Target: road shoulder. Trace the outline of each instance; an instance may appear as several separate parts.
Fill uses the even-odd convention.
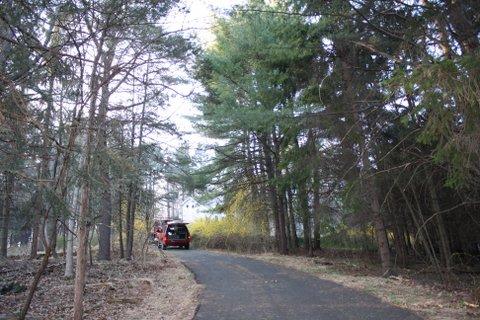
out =
[[[171,254],[166,251],[158,251],[157,254],[162,261],[168,261],[168,268],[158,273],[151,278],[153,281],[153,289],[149,295],[143,299],[142,303],[135,308],[128,310],[123,319],[168,320],[186,319],[185,320],[193,319],[199,304],[199,297],[201,290],[201,286],[197,283],[193,274],[176,256]]]

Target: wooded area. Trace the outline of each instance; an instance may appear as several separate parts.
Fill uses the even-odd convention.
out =
[[[225,248],[232,239],[251,250],[275,250],[282,254],[301,253],[311,256],[325,248],[378,252],[384,276],[420,260],[448,281],[455,271],[479,272],[480,256],[480,1],[476,0],[324,0],[249,1],[216,20],[215,41],[202,50],[181,30],[169,30],[164,24],[173,10],[184,10],[176,0],[159,1],[7,0],[0,3],[0,171],[1,183],[0,256],[5,260],[16,243],[30,246],[30,259],[42,258],[19,317],[24,320],[50,257],[64,254],[65,277],[75,277],[74,319],[82,319],[87,260],[111,260],[112,246],[118,248],[120,258],[131,260],[136,257],[135,242],[145,246],[157,203],[173,195],[159,193],[156,187],[164,181],[175,183],[200,200],[218,203],[214,211],[226,214],[224,219],[204,219],[191,226],[197,243]],[[202,114],[194,119],[197,130],[213,140],[209,148],[215,155],[205,163],[192,160],[187,144],[174,153],[167,151],[158,137],[165,134],[180,137],[176,127],[162,111],[181,80],[177,70],[187,70],[205,89],[193,101]],[[194,56],[194,72],[188,69]],[[91,247],[98,240],[98,250]]]
[[[75,276],[74,319],[81,319],[87,259],[92,263],[92,237],[98,238],[97,260],[109,260],[114,236],[122,258],[133,259],[134,239],[145,239],[159,194],[153,189],[158,181],[166,178],[175,162],[175,157],[168,163],[161,142],[154,138],[161,134],[178,135],[176,128],[161,112],[173,91],[171,86],[182,80],[172,74],[186,64],[193,47],[181,30],[168,30],[163,26],[170,11],[179,9],[176,1],[113,1],[2,1],[0,8],[0,122],[0,169],[2,177],[1,256],[6,259],[9,243],[13,248],[17,243],[30,244],[30,259],[36,259],[41,250],[43,261],[32,282],[20,318],[25,318],[37,286],[51,255],[57,256],[62,247],[65,258],[65,277]],[[74,239],[76,244],[76,263],[74,263]],[[145,228],[138,227],[138,221],[144,222]]]
[[[245,243],[255,241],[255,235],[275,233],[275,248],[283,254],[299,251],[299,237],[306,255],[310,255],[324,246],[359,250],[378,250],[384,274],[388,274],[397,266],[406,266],[409,262],[424,261],[445,277],[455,269],[479,265],[480,236],[479,193],[479,70],[480,1],[368,1],[303,1],[280,1],[269,5],[257,0],[235,8],[228,18],[220,19],[215,30],[216,42],[198,58],[197,77],[208,93],[197,100],[204,116],[197,120],[197,127],[211,137],[229,141],[216,147],[216,160],[203,170],[213,181],[212,193],[223,196],[224,202],[220,209],[226,212],[229,223],[208,220],[197,226],[199,233],[209,231],[209,225],[221,231],[233,226],[225,241],[235,238],[235,225],[248,225],[249,230],[243,233]],[[204,241],[215,247],[215,239]]]

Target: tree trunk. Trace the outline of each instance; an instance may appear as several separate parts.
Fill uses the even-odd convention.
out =
[[[358,135],[359,153],[360,160],[362,164],[360,175],[365,191],[366,199],[370,207],[373,225],[375,230],[377,243],[382,266],[383,275],[388,275],[391,271],[391,261],[389,245],[385,227],[381,212],[379,196],[372,173],[373,173],[373,168],[370,161],[371,151],[369,147],[369,141],[364,128],[365,124],[362,123],[361,113],[357,108],[355,88],[352,71],[355,67],[355,52],[347,50],[342,60],[342,76],[343,80],[346,85],[345,92],[345,103],[351,105],[351,109],[352,119],[354,123],[353,128]]]
[[[298,186],[299,194],[298,196],[299,198],[301,214],[303,226],[304,244],[305,255],[312,257],[313,255],[313,251],[311,235],[311,219],[309,207],[308,202],[308,195],[305,184],[305,181],[301,181]]]
[[[73,193],[72,206],[71,205],[72,211],[68,219],[67,243],[65,262],[65,271],[64,276],[67,278],[71,278],[74,274],[73,270],[74,262],[73,264],[74,242],[75,216],[77,215],[79,206],[78,203],[79,194],[79,190],[75,189]]]
[[[97,47],[97,53],[93,62],[91,77],[89,86],[91,93],[87,127],[86,132],[87,137],[85,147],[85,158],[82,170],[85,178],[82,184],[80,206],[78,221],[78,232],[77,234],[78,244],[75,277],[74,294],[74,320],[80,320],[83,318],[83,302],[86,274],[86,256],[88,229],[90,226],[90,221],[89,203],[91,183],[90,180],[92,146],[94,139],[94,134],[99,130],[95,126],[96,101],[98,96],[100,79],[97,72],[99,65],[100,58],[102,54],[102,48],[105,37],[105,29],[100,37],[100,41]]]
[[[451,270],[451,252],[450,243],[443,218],[436,190],[431,177],[430,175],[427,180],[430,199],[433,211],[433,215],[435,215],[435,220],[439,238],[440,246],[440,250],[443,264],[448,272],[452,271]]]
[[[131,260],[133,257],[134,232],[135,211],[136,209],[136,192],[134,184],[132,182],[129,187],[128,197],[127,202],[126,227],[126,247],[125,256],[127,260]]]
[[[288,222],[287,213],[287,202],[285,188],[280,186],[280,190],[278,195],[279,197],[279,206],[281,207],[280,214],[282,215],[281,224],[284,231],[283,231],[285,238],[285,245],[287,249],[288,253],[288,249],[292,247],[292,245],[290,242],[291,238],[291,234],[290,225]]]
[[[88,224],[89,208],[89,198],[90,186],[89,182],[85,182],[82,191],[81,202],[78,225],[78,234],[77,232],[78,243],[75,275],[74,298],[74,320],[81,320],[83,317],[83,300],[86,277],[86,261],[87,239],[89,223]]]
[[[319,178],[318,171],[314,167],[313,180],[313,224],[314,228],[313,233],[314,238],[313,239],[313,247],[316,251],[321,249],[320,235],[321,223],[321,204],[320,199]]]
[[[289,251],[294,251],[294,243],[292,242],[291,229],[291,225],[289,222],[288,203],[288,201],[286,195],[286,190],[283,190],[286,188],[282,188],[282,193],[283,201],[282,201],[287,220],[286,223],[286,232],[287,244]]]
[[[56,213],[55,215],[51,215],[46,219],[45,226],[45,238],[48,243],[47,245],[51,248],[53,257],[56,258],[58,257],[58,254],[56,250],[57,244],[57,230],[58,232],[57,224]],[[53,236],[48,236],[51,235]]]
[[[118,199],[118,223],[119,241],[120,257],[121,259],[125,258],[124,244],[123,237],[123,230],[122,219],[123,221],[122,205],[123,197],[122,192],[119,192]]]
[[[10,219],[12,204],[13,203],[12,198],[14,182],[14,175],[10,172],[4,172],[5,179],[4,186],[3,203],[0,230],[0,257],[7,258],[8,235],[9,231],[10,223]]]
[[[33,218],[32,225],[32,243],[31,243],[29,259],[36,259],[38,254],[39,231],[40,231],[39,225],[40,221],[40,216],[36,214],[35,213]]]
[[[393,232],[394,244],[396,256],[396,260],[398,264],[403,268],[407,265],[407,250],[404,237],[404,233],[403,226],[400,222],[398,215],[401,211],[399,210],[390,210],[390,214],[393,218],[394,224]]]
[[[107,147],[107,114],[109,102],[111,94],[108,84],[102,86],[97,120],[98,128],[98,136],[96,149],[98,166],[100,173],[101,187],[100,212],[100,222],[98,226],[99,242],[98,260],[110,260],[111,246],[111,229],[112,211],[111,188],[111,180],[109,174],[109,165],[105,158],[105,151]],[[117,41],[111,41],[107,52],[103,57],[103,78],[107,79],[110,77],[112,64]]]
[[[40,230],[40,226],[42,214],[42,207],[43,203],[40,188],[37,189],[34,195],[32,212],[33,210],[32,219],[32,225],[31,229],[32,237],[29,259],[36,259],[38,254],[38,250]],[[39,164],[37,169],[38,173],[38,177],[40,180],[42,173],[42,168],[40,164]]]
[[[284,193],[278,192],[277,188],[276,193],[278,200],[278,210],[279,230],[279,234],[280,254],[288,254],[288,248],[286,236],[286,223],[285,212]],[[273,145],[275,149],[275,153],[272,153],[272,157],[274,173],[274,178],[278,180],[282,178],[282,173],[279,168],[280,158],[280,144],[277,138],[276,128],[275,130],[274,128],[272,136]]]
[[[427,256],[432,266],[434,266],[440,275],[441,273],[440,264],[436,256],[431,240],[427,231],[424,224],[422,227],[423,221],[423,217],[422,217],[418,201],[415,195],[415,190],[412,189],[413,195],[418,208],[418,214],[421,219],[420,222],[412,205],[410,199],[408,199],[403,190],[399,186],[399,190],[402,195],[404,200],[411,215],[412,220],[415,228],[417,230],[417,234]]]
[[[74,236],[73,232],[75,227],[75,221],[73,217],[69,217],[68,220],[67,241],[65,263],[65,270],[64,277],[69,278],[73,277],[73,268],[74,264],[73,264],[74,242]]]
[[[36,273],[33,280],[28,292],[26,300],[21,310],[18,318],[19,320],[23,320],[25,319],[35,292],[42,275],[45,271],[46,267],[48,266],[49,258],[51,254],[51,247],[47,247],[45,251],[45,254],[42,260],[42,263]]]
[[[45,207],[42,211],[42,217],[40,218],[39,227],[39,239],[41,243],[43,251],[44,249],[45,251],[48,246],[48,241],[46,236],[45,235],[45,215],[46,209]]]
[[[280,222],[279,212],[280,212],[278,200],[277,189],[274,184],[275,175],[275,171],[272,160],[271,156],[264,146],[264,152],[266,171],[269,182],[269,186],[268,188],[272,211],[274,220],[275,230],[275,234],[277,249],[280,254],[286,254],[287,252],[285,234],[281,227]]]
[[[129,186],[127,204],[126,227],[126,259],[130,261],[133,257],[133,250],[134,232],[135,210],[136,206],[135,202],[136,196],[136,183],[135,179],[130,182]],[[135,146],[136,132],[136,120],[135,113],[132,109],[132,127],[130,141],[130,146],[133,151]]]
[[[288,254],[288,248],[286,232],[286,228],[285,209],[284,194],[285,193],[281,192],[278,195],[279,223],[279,227],[281,231],[280,236],[281,253],[284,254]],[[276,173],[279,174],[279,172]]]
[[[291,234],[291,240],[293,248],[296,250],[299,246],[298,238],[296,229],[295,216],[294,208],[293,203],[293,193],[290,187],[287,190],[288,200],[287,204],[288,210],[288,217],[290,226]]]
[[[261,218],[262,224],[262,232],[263,232],[268,235],[271,235],[270,222],[270,214],[269,210],[263,210]],[[261,185],[259,189],[261,201],[264,201],[264,199],[268,199],[269,197],[267,188],[263,185]]]
[[[74,320],[80,320],[83,318],[83,302],[86,274],[86,266],[87,242],[88,230],[90,226],[90,202],[90,163],[94,131],[93,124],[94,126],[95,104],[93,97],[89,113],[89,123],[87,129],[87,138],[85,146],[85,158],[82,170],[85,176],[85,180],[82,183],[77,235],[78,243],[75,274],[74,297]]]
[[[63,164],[53,186],[53,190],[60,199],[64,199],[66,194],[67,189],[66,176],[69,168],[71,156],[76,138],[78,134],[78,128],[82,114],[82,108],[80,110],[73,120],[66,150],[63,159]],[[45,249],[45,254],[41,264],[32,282],[25,302],[19,316],[19,320],[25,319],[27,313],[41,277],[48,263],[51,252],[51,247],[46,246]],[[48,218],[49,210],[45,210],[45,214],[44,218]],[[43,234],[43,232],[39,232],[39,234]]]
[[[101,207],[100,222],[98,226],[99,238],[99,243],[98,260],[110,260],[110,255],[111,251],[110,247],[111,243],[111,230],[112,208],[111,196],[110,187],[109,181],[104,187],[101,198]],[[110,180],[108,174],[102,178],[105,180]]]
[[[126,252],[125,252],[127,261],[133,259],[133,251],[134,231],[135,209],[135,192],[134,187],[132,182],[129,187],[128,197],[127,204],[126,227]]]
[[[386,276],[390,274],[392,265],[391,264],[390,250],[388,240],[384,223],[381,213],[377,190],[376,189],[372,182],[367,181],[369,194],[370,194],[372,214],[373,218],[373,223],[375,230],[377,242],[381,260],[382,268],[383,275]]]

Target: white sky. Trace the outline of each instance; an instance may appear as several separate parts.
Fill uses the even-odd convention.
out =
[[[183,0],[181,2],[184,7],[188,8],[188,12],[176,12],[172,14],[167,25],[169,30],[185,30],[186,35],[191,34],[195,35],[203,48],[207,47],[214,39],[212,31],[215,21],[215,16],[222,15],[234,5],[246,3],[246,0],[229,0],[225,1],[205,0]],[[172,151],[176,148],[181,145],[182,141],[186,141],[190,145],[192,154],[198,148],[205,144],[213,142],[194,130],[192,123],[185,117],[189,116],[200,115],[194,104],[189,97],[185,97],[173,94],[170,99],[167,108],[161,111],[161,118],[168,118],[177,125],[178,129],[183,133],[182,140],[172,138],[171,136],[161,136],[156,138],[160,139],[163,147],[166,147]],[[189,80],[187,84],[174,86],[175,90],[186,96],[192,92],[198,93],[202,92],[202,88],[200,84],[194,82],[193,79],[188,79],[188,75],[178,71],[178,76]],[[183,217],[185,221],[191,222],[199,218],[211,216],[203,211],[209,208],[203,206],[194,209],[183,209]],[[163,189],[162,184],[158,185],[159,189]]]
[[[171,15],[171,20],[168,24],[168,28],[172,30],[186,30],[186,34],[194,33],[204,48],[214,41],[214,37],[211,29],[215,22],[215,16],[222,15],[234,5],[246,3],[246,0],[225,0],[221,1],[209,0],[183,0],[181,2],[184,7],[188,8],[188,12],[175,13]],[[191,122],[184,117],[200,114],[188,97],[183,97],[180,95],[175,95],[169,100],[169,105],[164,114],[170,118],[184,134],[183,139],[189,143],[192,148],[192,152],[202,144],[208,141],[206,138],[195,132]],[[194,92],[202,92],[202,87],[191,79],[188,84],[175,86],[175,90],[185,95]],[[171,139],[167,144],[176,147],[181,144],[181,140],[172,141]],[[181,75],[185,78],[189,75]]]

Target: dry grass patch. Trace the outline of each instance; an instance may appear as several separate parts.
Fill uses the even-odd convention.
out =
[[[139,307],[129,310],[123,319],[146,319],[163,319],[167,320],[186,319],[193,319],[198,303],[198,298],[200,291],[200,286],[195,281],[193,274],[173,256],[167,253],[166,257],[174,267],[165,272],[157,276],[156,281],[148,287],[154,287],[154,292],[144,299]]]

